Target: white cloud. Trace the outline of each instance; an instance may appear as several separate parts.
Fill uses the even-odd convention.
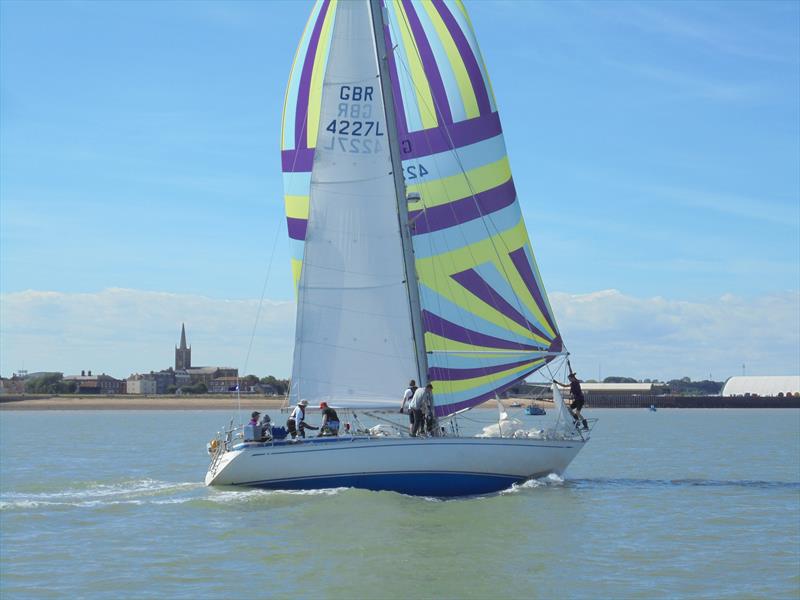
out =
[[[713,301],[693,302],[666,299],[661,297],[637,298],[624,295],[615,289],[581,295],[551,293],[551,301],[567,344],[574,357],[573,365],[585,379],[613,375],[667,379],[688,376],[697,380],[711,375],[718,380],[741,373],[742,364],[746,364],[747,374],[800,374],[800,294],[793,292],[763,296],[750,300],[727,295]]]
[[[71,293],[30,291],[2,294],[0,298],[0,373],[7,376],[13,371],[24,368],[30,371],[50,370],[74,373],[86,368],[123,378],[133,372],[144,372],[166,368],[174,364],[174,346],[178,343],[181,323],[185,322],[194,366],[212,365],[231,366],[259,374],[287,375],[290,369],[294,321],[294,303],[264,301],[249,361],[247,353],[258,309],[258,300],[224,300],[192,295],[124,289],[108,289],[97,293]]]
[[[186,322],[188,340],[193,348],[193,364],[234,366],[255,374],[287,376],[291,369],[295,303],[264,301],[246,370],[245,362],[258,307],[258,300],[226,300],[193,295],[122,289],[109,289],[96,293],[71,293],[31,291],[0,294],[0,372],[6,376],[16,369],[51,370],[74,373],[86,368],[120,377],[172,366],[181,323]],[[700,379],[712,374],[716,380],[740,373],[744,362],[749,374],[797,374],[800,370],[800,294],[792,292],[759,297],[750,300],[727,295],[711,301],[691,302],[661,298],[635,298],[611,289],[582,295],[551,293],[551,300],[575,367],[584,378],[596,378],[600,367],[602,374],[671,379],[684,376]]]

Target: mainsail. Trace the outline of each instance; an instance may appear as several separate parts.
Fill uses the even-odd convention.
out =
[[[320,120],[310,182],[310,205],[305,237],[304,260],[298,284],[298,312],[291,394],[294,400],[326,401],[339,406],[358,405],[397,406],[397,388],[410,376],[416,376],[415,352],[394,181],[370,7],[367,2],[340,2],[333,27],[328,64],[322,82]]]
[[[434,385],[436,412],[442,416],[474,406],[519,381],[562,353],[561,337],[538,271],[514,187],[496,104],[487,73],[466,9],[460,0],[405,0],[385,2],[385,41],[391,87],[404,174],[408,193],[420,195],[409,207],[428,366],[428,378]],[[369,11],[369,2],[319,0],[314,7],[296,55],[287,89],[282,136],[282,160],[288,225],[293,244],[293,272],[300,287],[310,260],[309,248],[302,246],[313,226],[317,200],[311,175],[329,118],[320,116],[325,110],[323,85],[334,62],[331,39],[355,24],[351,13]],[[413,350],[391,380],[383,383],[396,394],[413,371]],[[401,347],[411,334],[409,330],[393,330]],[[309,193],[315,198],[309,216]],[[293,378],[297,376],[297,351]]]

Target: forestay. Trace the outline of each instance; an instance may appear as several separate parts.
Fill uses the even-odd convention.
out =
[[[400,387],[416,370],[413,340],[404,269],[394,181],[386,133],[386,125],[369,4],[365,2],[339,2],[330,43],[330,54],[322,85],[319,126],[310,182],[310,209],[305,237],[304,260],[299,282],[297,327],[291,395],[293,400],[326,401],[337,406],[397,406]]]

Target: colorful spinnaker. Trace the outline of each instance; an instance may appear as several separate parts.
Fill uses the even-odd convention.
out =
[[[517,198],[496,105],[486,69],[466,9],[460,0],[400,0],[384,2],[387,17],[386,40],[390,83],[396,113],[397,139],[409,198],[420,197],[409,204],[429,378],[433,382],[437,415],[442,416],[468,408],[493,397],[563,353],[562,341],[538,271]],[[281,144],[287,222],[293,245],[292,264],[296,285],[300,280],[309,215],[309,198],[316,145],[328,122],[319,117],[325,110],[322,101],[335,23],[346,2],[320,0],[315,4],[295,56],[286,95]],[[385,382],[387,391],[367,390],[374,395],[398,394],[407,378]]]

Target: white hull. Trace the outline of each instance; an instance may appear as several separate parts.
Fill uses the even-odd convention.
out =
[[[441,497],[488,493],[508,488],[514,483],[554,473],[561,475],[586,442],[580,439],[560,440],[543,440],[507,438],[443,438],[344,437],[340,438],[314,438],[299,442],[278,442],[274,444],[244,444],[224,454],[213,462],[206,476],[206,485],[258,487],[276,489],[314,489],[336,487],[354,487],[375,490],[390,490],[408,494]]]

